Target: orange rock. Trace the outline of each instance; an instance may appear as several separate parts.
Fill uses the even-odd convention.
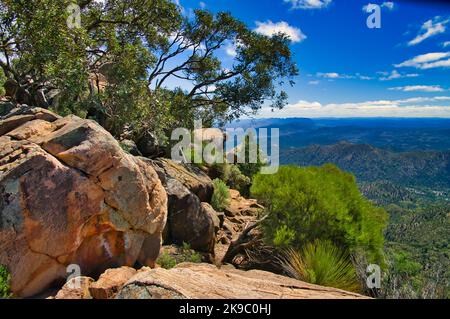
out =
[[[355,293],[329,287],[325,287],[307,283],[291,278],[259,270],[244,271],[225,267],[221,269],[209,264],[203,264],[183,263],[172,269],[168,270],[160,268],[139,272],[127,282],[117,295],[115,299],[134,299],[138,298],[147,299],[174,298],[199,299],[360,299],[368,297]]]
[[[90,285],[94,282],[94,279],[87,277],[77,277],[69,280],[62,288],[53,299],[92,299],[89,289]]]
[[[79,265],[83,275],[97,276],[108,268],[134,264],[137,260],[146,265],[153,266],[158,255],[161,243],[161,235],[167,219],[167,195],[153,167],[143,160],[125,153],[115,139],[96,122],[72,116],[61,118],[46,110],[38,109],[15,110],[15,115],[3,118],[0,123],[0,264],[5,265],[11,273],[11,287],[16,296],[27,297],[41,292],[57,281],[66,277],[66,267],[71,264]]]
[[[117,293],[120,288],[132,277],[138,272],[134,269],[129,267],[122,267],[115,269],[109,269],[104,273],[100,276],[99,280],[95,282],[90,285],[89,289],[91,296],[95,299],[112,299]]]

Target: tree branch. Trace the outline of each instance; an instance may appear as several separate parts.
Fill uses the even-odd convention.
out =
[[[257,221],[251,225],[246,227],[236,240],[232,241],[225,255],[222,260],[222,264],[227,263],[232,263],[233,259],[239,254],[252,247],[259,242],[261,238],[249,236],[250,232],[260,225],[268,216],[268,214],[261,219]]]

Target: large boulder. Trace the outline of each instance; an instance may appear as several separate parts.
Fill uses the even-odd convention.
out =
[[[280,299],[359,299],[368,297],[334,288],[315,285],[268,272],[255,270],[245,271],[227,268],[218,269],[215,265],[203,264],[183,263],[172,269],[168,270],[160,268],[142,271],[133,276],[116,295],[116,299]]]
[[[168,229],[169,239],[174,242],[180,244],[184,242],[188,243],[192,249],[207,252],[213,252],[215,240],[215,227],[214,220],[210,214],[206,211],[199,198],[181,183],[177,179],[170,178],[166,181],[165,185],[168,196],[168,221],[167,225]]]
[[[213,222],[214,230],[216,234],[217,234],[219,230],[223,227],[224,218],[224,214],[219,212],[216,212],[212,206],[208,203],[201,203],[201,204],[204,214],[208,215]]]
[[[172,160],[164,158],[159,158],[151,162],[164,184],[165,180],[170,178],[178,180],[180,182],[193,193],[198,196],[201,202],[210,202],[214,191],[213,183],[208,175],[196,166],[188,164],[177,163]]]
[[[169,159],[163,158],[152,160],[141,158],[141,160],[152,165],[159,177],[168,195],[168,222],[164,234],[165,243],[174,243],[181,244],[184,242],[188,243],[193,249],[204,252],[214,253],[215,237],[218,221],[215,211],[206,202],[210,202],[214,189],[212,180],[200,169],[192,165],[177,163]]]
[[[72,116],[62,118],[44,109],[23,109],[0,119],[0,264],[5,265],[11,273],[11,286],[15,295],[26,297],[39,293],[56,281],[66,277],[66,267],[71,264],[79,265],[83,275],[94,276],[101,274],[105,269],[125,265],[131,266],[137,262],[153,267],[161,246],[161,235],[167,219],[167,195],[154,169],[146,162],[123,151],[116,140],[111,135],[95,122]]]

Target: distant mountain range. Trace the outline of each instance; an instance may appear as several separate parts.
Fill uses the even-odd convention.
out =
[[[384,208],[389,214],[389,223],[385,232],[386,256],[406,256],[408,262],[413,261],[420,266],[413,277],[415,282],[429,282],[436,286],[448,287],[449,278],[449,241],[448,236],[450,228],[449,216],[450,212],[450,119],[267,119],[254,121],[244,121],[233,125],[244,127],[278,127],[280,131],[280,164],[294,164],[302,166],[314,166],[331,163],[355,175],[361,193],[377,205]],[[448,296],[444,289],[441,296]]]
[[[313,145],[302,148],[291,148],[281,150],[280,157],[281,164],[296,164],[301,166],[318,165],[322,165],[326,163],[334,163],[342,169],[354,173],[359,182],[373,182],[383,180],[388,180],[393,183],[406,186],[417,186],[435,188],[450,188],[450,151],[395,152],[384,149],[377,148],[366,144],[354,144],[346,142],[342,142],[332,145]]]
[[[280,129],[280,164],[295,164],[303,166],[320,165],[327,163],[334,163],[342,169],[353,173],[357,178],[359,184],[386,181],[395,188],[399,186],[410,187],[429,188],[425,190],[416,190],[412,192],[423,191],[430,195],[430,192],[450,189],[450,119],[434,118],[421,119],[413,118],[369,118],[319,119],[296,118],[278,119],[267,119],[243,120],[231,124],[230,127],[241,127],[245,129],[251,127],[258,128],[263,127]],[[370,185],[365,191],[379,194],[386,185],[381,184]],[[408,196],[412,196],[411,190],[402,189],[401,192],[407,192]]]
[[[263,127],[280,129],[280,143],[282,149],[303,147],[315,144],[322,145],[334,144],[344,141],[356,144],[367,144],[380,148],[398,152],[413,151],[441,151],[450,150],[450,119],[432,118],[423,119],[411,118],[356,118],[334,119],[316,119],[296,118],[276,119],[269,119],[242,120],[233,123],[228,127],[241,127],[245,129],[251,127],[258,128]]]

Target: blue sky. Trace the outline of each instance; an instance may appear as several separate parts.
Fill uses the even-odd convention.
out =
[[[187,15],[193,9],[202,7],[213,12],[228,11],[257,31],[268,35],[277,31],[283,31],[291,37],[291,48],[301,73],[295,80],[295,86],[285,88],[289,95],[289,104],[284,110],[273,112],[267,108],[262,109],[259,117],[369,117],[378,116],[401,117],[450,117],[450,6],[438,2],[428,3],[424,1],[370,1],[381,7],[381,28],[368,28],[366,22],[371,13],[364,10],[369,1],[324,0],[178,0]],[[233,61],[231,46],[222,50],[221,55],[224,65]]]

